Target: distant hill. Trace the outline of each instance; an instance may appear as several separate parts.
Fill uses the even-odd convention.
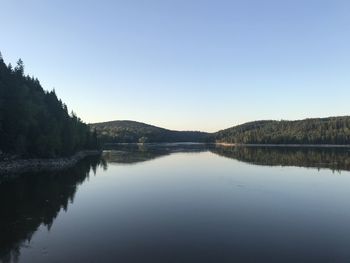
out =
[[[194,131],[178,131],[170,130],[163,128],[139,122],[126,120],[121,120],[119,121],[113,121],[90,124],[91,129],[95,129],[99,138],[100,138],[102,142],[109,143],[126,143],[149,142],[205,142],[209,139],[210,135],[209,133]]]
[[[174,131],[139,122],[131,121],[113,121],[100,123],[90,124],[91,129],[96,129],[97,134],[102,142],[126,143],[145,142],[211,142],[241,144],[335,144],[337,145],[350,144],[350,116],[344,116],[340,117],[319,118],[289,121],[284,121],[266,120],[250,122],[239,125],[213,133],[208,133],[196,131]]]
[[[273,120],[251,122],[229,128],[213,134],[215,142],[246,144],[350,144],[350,116],[343,116],[341,117],[318,118],[293,121],[271,121]]]

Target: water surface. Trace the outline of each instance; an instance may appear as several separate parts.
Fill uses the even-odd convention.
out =
[[[104,160],[88,159],[68,171],[53,173],[27,174],[22,176],[0,179],[0,202],[1,206],[0,233],[0,260],[4,262],[350,262],[350,172],[350,152],[346,149],[331,149],[231,148],[210,147],[200,144],[170,144],[166,145],[125,146],[111,147],[104,153]]]

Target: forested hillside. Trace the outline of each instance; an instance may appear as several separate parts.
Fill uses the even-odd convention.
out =
[[[98,136],[102,142],[125,143],[148,142],[212,142],[225,143],[248,144],[345,144],[350,144],[350,117],[346,116],[340,117],[321,118],[292,121],[273,121],[271,120],[251,122],[229,128],[215,133],[211,133],[184,131],[174,131],[138,122],[130,121],[115,121],[100,123],[90,124],[92,129],[96,129]]]
[[[25,75],[23,61],[19,60],[14,68],[10,64],[6,65],[0,53],[0,155],[9,154],[24,157],[49,157],[68,156],[80,150],[87,149],[96,149],[98,144],[96,134],[92,133],[88,125],[84,123],[73,113],[69,114],[67,107],[62,101],[58,99],[54,91],[44,91],[38,79]]]
[[[246,144],[350,144],[350,116],[344,116],[342,117],[319,118],[294,121],[259,121],[247,123],[220,131],[214,134],[215,142]]]
[[[204,132],[190,131],[175,131],[162,128],[154,126],[139,122],[131,121],[112,121],[108,122],[90,124],[91,128],[96,130],[97,134],[101,142],[114,143],[135,143],[142,142],[140,143],[151,142],[206,142],[209,138],[209,134]]]

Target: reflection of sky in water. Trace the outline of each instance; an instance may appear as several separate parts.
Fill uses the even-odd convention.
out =
[[[21,248],[21,262],[80,262],[84,261],[99,262],[232,262],[236,261],[273,262],[344,262],[350,259],[348,247],[350,240],[350,209],[349,200],[350,172],[334,173],[328,169],[317,170],[307,168],[251,165],[237,160],[222,157],[209,151],[197,153],[175,153],[145,162],[140,162],[129,165],[109,164],[107,170],[98,167],[96,176],[91,175],[87,181],[78,187],[73,203],[69,204],[67,212],[61,211],[49,231],[42,227],[36,232],[27,248]]]

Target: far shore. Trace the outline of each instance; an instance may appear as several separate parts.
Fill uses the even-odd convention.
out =
[[[5,161],[0,161],[0,175],[12,174],[16,174],[28,172],[51,171],[62,170],[73,166],[81,160],[89,156],[96,156],[102,153],[101,151],[97,150],[88,150],[86,151],[81,151],[69,157],[56,158],[44,159],[20,159]]]
[[[235,146],[233,147],[296,147],[315,148],[350,148],[350,145],[346,145],[328,144],[247,144],[227,143],[222,143],[218,142],[213,144],[218,145],[231,147]]]
[[[301,147],[310,148],[350,148],[350,143],[349,145],[329,144],[249,144],[235,143],[213,142],[153,142],[141,143],[135,142],[131,142],[129,143],[105,143],[106,146],[121,145],[155,145],[160,144],[158,145],[175,144],[201,144],[214,145],[232,147],[294,147],[303,148]]]

